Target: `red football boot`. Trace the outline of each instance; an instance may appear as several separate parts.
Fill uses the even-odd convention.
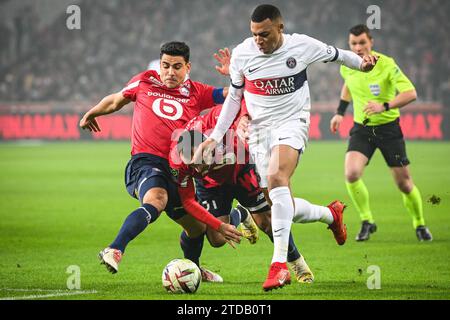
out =
[[[286,263],[273,262],[270,267],[268,276],[266,280],[263,285],[264,291],[271,291],[269,290],[280,288],[287,284],[291,283],[290,273],[287,267]]]
[[[343,245],[347,238],[347,231],[346,226],[343,222],[343,212],[346,207],[343,203],[338,200],[334,200],[331,204],[327,206],[330,210],[332,214],[334,219],[333,223],[329,225],[328,229],[330,229],[333,233],[334,237],[336,241],[339,245]]]

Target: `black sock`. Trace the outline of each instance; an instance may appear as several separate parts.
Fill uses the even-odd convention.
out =
[[[184,230],[183,230],[180,236],[180,244],[184,254],[184,258],[188,259],[192,261],[198,266],[200,267],[200,263],[199,261],[201,254],[203,246],[205,233],[200,236],[196,238],[190,238]]]
[[[131,213],[125,220],[116,238],[110,246],[111,248],[118,249],[124,252],[127,245],[132,240],[144,230],[149,224],[153,222],[159,217],[159,213],[157,209],[153,206],[149,204],[143,204],[142,206]]]
[[[294,240],[291,231],[289,238],[289,242],[287,260],[288,262],[292,262],[296,260],[301,256],[294,242]]]
[[[230,213],[230,224],[234,225],[236,227],[247,218],[248,215],[248,211],[238,206],[237,207],[232,209]]]

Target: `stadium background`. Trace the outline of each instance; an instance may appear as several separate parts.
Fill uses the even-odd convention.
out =
[[[222,47],[233,47],[249,34],[247,17],[258,1],[207,1],[203,0],[181,1],[131,1],[119,0],[101,1],[97,0],[83,1],[22,0],[18,1],[1,1],[0,30],[2,45],[0,49],[0,140],[29,139],[55,139],[66,140],[91,139],[91,135],[80,132],[76,125],[81,114],[107,94],[120,90],[133,75],[145,69],[149,62],[159,57],[159,48],[162,43],[176,39],[186,41],[191,47],[192,79],[218,86],[228,86],[228,80],[215,72],[212,54]],[[403,110],[402,124],[407,139],[436,140],[450,140],[449,118],[450,96],[450,42],[448,38],[450,4],[446,1],[393,1],[351,0],[341,1],[319,0],[315,1],[275,1],[285,15],[286,32],[304,33],[341,48],[347,48],[347,36],[349,27],[366,21],[369,16],[366,10],[369,5],[378,4],[381,10],[381,29],[373,31],[376,50],[394,57],[399,65],[417,87],[419,100]],[[313,106],[311,139],[346,138],[352,121],[349,114],[339,136],[334,137],[329,133],[328,122],[338,103],[341,84],[337,65],[316,64],[308,70]],[[131,108],[126,108],[121,114],[102,119],[106,130],[93,136],[97,139],[129,139]],[[69,15],[65,10],[70,3],[81,7],[81,30],[70,30],[65,26]]]
[[[102,132],[93,135],[78,128],[80,116],[105,95],[120,90],[127,81],[159,56],[159,46],[167,40],[184,40],[191,46],[192,79],[220,86],[227,86],[229,80],[216,74],[212,54],[218,49],[226,46],[232,48],[250,34],[248,28],[250,11],[261,1],[169,0],[165,1],[87,0],[0,0],[0,215],[0,298],[96,299],[181,299],[165,294],[161,286],[161,271],[166,263],[182,253],[178,245],[180,228],[164,215],[128,247],[120,272],[113,277],[99,265],[95,255],[112,240],[124,218],[138,204],[123,189],[123,170],[129,158],[129,146],[131,106],[115,114],[100,118]],[[255,249],[244,241],[236,251],[226,246],[216,250],[205,244],[202,261],[223,276],[226,281],[222,287],[203,283],[198,293],[182,299],[450,299],[450,189],[449,160],[450,152],[450,81],[449,0],[395,0],[387,1],[363,0],[331,0],[297,1],[269,1],[279,6],[285,18],[287,32],[304,33],[345,49],[349,27],[367,20],[367,6],[375,4],[381,8],[381,29],[373,31],[376,50],[393,57],[416,86],[420,99],[402,110],[402,122],[415,181],[422,191],[425,216],[435,239],[431,244],[418,243],[399,194],[378,152],[365,176],[379,228],[371,241],[361,244],[353,240],[361,222],[351,204],[345,214],[350,237],[345,246],[337,247],[323,225],[294,225],[293,232],[316,277],[315,285],[306,288],[295,284],[269,295],[263,293],[260,287],[266,273],[272,247],[264,235]],[[346,145],[344,141],[351,124],[350,112],[339,135],[331,136],[328,129],[329,120],[337,107],[341,82],[337,65],[316,64],[308,69],[312,101],[311,139],[336,141],[312,141],[293,179],[293,193],[314,202],[324,204],[336,197],[350,204],[343,179],[343,164]],[[81,267],[81,288],[90,292],[66,291],[67,269],[71,264]],[[81,7],[81,30],[67,30],[67,7],[70,3]],[[380,266],[382,273],[381,290],[367,290],[367,269],[370,265]]]

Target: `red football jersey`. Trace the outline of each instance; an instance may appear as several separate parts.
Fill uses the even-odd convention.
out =
[[[183,206],[188,213],[198,220],[206,224],[215,230],[218,230],[222,222],[212,215],[196,201],[195,194],[195,189],[192,178],[199,178],[203,180],[205,187],[209,188],[218,186],[227,183],[236,183],[238,173],[248,161],[248,154],[247,149],[237,138],[234,131],[237,122],[236,120],[228,132],[229,134],[224,138],[225,144],[222,145],[222,150],[221,154],[226,155],[224,159],[231,160],[229,165],[227,160],[223,165],[212,165],[206,172],[200,173],[189,167],[181,161],[177,148],[177,140],[182,131],[180,131],[176,139],[172,142],[169,160],[170,166],[178,171],[177,174],[178,190]],[[195,130],[201,132],[207,136],[214,128],[217,122],[222,106],[216,106],[209,111],[209,113],[193,118],[185,127],[185,131]],[[243,150],[245,159],[241,164],[236,162],[239,147]],[[239,119],[240,115],[236,118]]]
[[[248,162],[249,158],[248,149],[240,142],[235,133],[235,129],[239,118],[242,114],[239,114],[232,125],[224,138],[225,143],[219,149],[221,154],[224,155],[226,160],[223,165],[212,165],[208,172],[200,173],[190,168],[181,161],[177,148],[177,141],[179,136],[172,142],[169,160],[170,166],[178,171],[178,182],[181,187],[191,177],[203,179],[205,187],[214,187],[228,183],[232,184],[236,183],[236,179],[238,174],[244,165]],[[193,118],[185,127],[185,131],[195,130],[201,132],[207,137],[212,132],[216,124],[222,108],[222,105],[214,106],[207,114]],[[241,161],[236,161],[238,159]]]
[[[189,120],[199,115],[202,110],[210,108],[214,105],[213,93],[214,87],[197,82],[188,80],[179,87],[172,89],[167,88],[162,82],[158,73],[152,70],[148,70],[133,77],[122,91],[123,96],[135,102],[132,126],[132,145],[131,154],[134,155],[138,153],[149,153],[163,158],[168,159],[171,142],[174,138],[172,135],[176,129],[183,128]]]

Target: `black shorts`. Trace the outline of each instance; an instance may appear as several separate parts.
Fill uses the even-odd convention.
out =
[[[212,214],[216,217],[229,215],[232,208],[233,200],[236,199],[242,206],[246,208],[252,213],[260,213],[270,210],[270,208],[259,185],[254,164],[248,164],[242,169],[237,178],[237,184],[226,184],[216,187],[206,188],[200,179],[196,179],[196,191],[197,201],[201,204]]]
[[[379,126],[366,126],[356,123],[354,125],[350,132],[350,137],[347,152],[352,151],[357,151],[365,155],[369,159],[368,164],[376,149],[379,148],[386,162],[389,167],[401,167],[411,164],[407,157],[404,137],[399,122],[399,117],[396,120]]]
[[[157,187],[165,189],[168,195],[168,201],[165,209],[164,210],[171,219],[176,220],[183,216],[185,213],[179,197],[177,185],[172,176],[170,168],[167,160],[163,158],[147,153],[140,153],[132,156],[125,169],[125,183],[127,191],[131,196],[137,199],[142,203],[143,198],[147,191],[153,188]]]

